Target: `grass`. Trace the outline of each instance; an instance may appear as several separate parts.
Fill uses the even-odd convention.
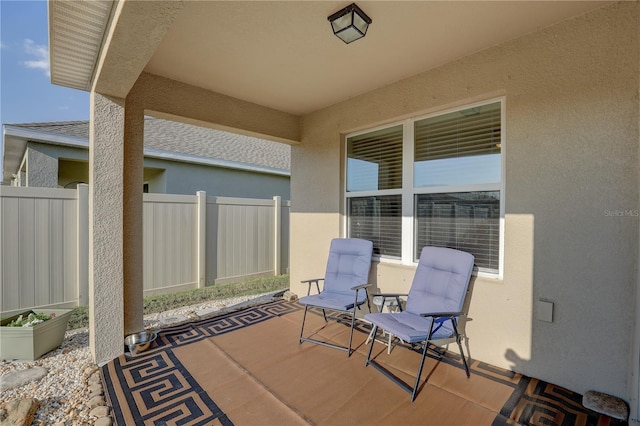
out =
[[[284,274],[279,276],[268,276],[230,283],[210,285],[205,288],[151,296],[144,298],[144,314],[157,313],[214,300],[266,293],[287,289],[289,285],[289,276]],[[78,307],[73,310],[69,321],[68,328],[70,330],[89,326],[88,307]]]

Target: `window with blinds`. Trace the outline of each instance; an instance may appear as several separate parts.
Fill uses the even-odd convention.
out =
[[[348,195],[348,235],[353,238],[367,239],[374,243],[374,254],[383,257],[400,258],[402,243],[401,221],[402,213],[402,198],[401,193],[403,173],[403,124],[347,138],[347,181],[346,188]],[[385,194],[375,194],[385,190]],[[389,190],[398,194],[389,194]]]
[[[403,128],[401,124],[393,127],[353,137],[347,139],[347,191],[371,191],[393,189],[398,189],[402,187],[402,178]]]
[[[390,195],[388,196],[377,196],[349,198],[348,207],[348,221],[349,237],[354,238],[360,238],[372,241],[374,246],[374,255],[393,258],[401,258],[401,229],[402,205],[401,195]]]
[[[474,254],[476,264],[480,270],[493,273],[498,272],[499,264],[499,238],[500,196],[499,191],[421,194],[416,195],[415,206],[416,235],[414,252],[419,254],[423,246],[434,246],[454,248]]]
[[[346,137],[346,199],[347,233],[349,237],[371,240],[374,244],[374,253],[381,258],[399,259],[404,263],[416,262],[423,247],[428,245],[454,248],[472,253],[480,271],[495,274],[501,271],[501,247],[500,218],[502,201],[502,101],[490,102],[418,119],[409,119],[391,127]],[[414,219],[403,222],[403,214]]]
[[[499,183],[501,179],[501,111],[500,102],[471,108],[421,120],[414,123],[415,140],[414,149],[414,186],[418,188],[457,185],[491,183]]]

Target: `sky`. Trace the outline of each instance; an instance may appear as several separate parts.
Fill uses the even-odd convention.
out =
[[[52,84],[50,80],[49,67],[47,2],[42,0],[0,0],[0,121],[3,124],[82,120],[89,120],[89,93]]]

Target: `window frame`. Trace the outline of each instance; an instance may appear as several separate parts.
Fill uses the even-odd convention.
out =
[[[414,246],[416,239],[416,219],[415,215],[416,203],[416,196],[422,194],[482,191],[499,191],[500,199],[498,272],[480,271],[474,274],[478,276],[498,279],[502,279],[504,271],[504,229],[505,203],[506,133],[505,119],[506,113],[506,97],[502,96],[485,99],[481,101],[462,103],[454,107],[445,108],[425,114],[413,116],[402,120],[390,122],[386,124],[350,133],[344,135],[344,159],[343,163],[344,179],[342,191],[344,195],[343,223],[344,235],[349,236],[349,199],[365,197],[391,195],[401,195],[402,205],[401,230],[401,258],[397,259],[374,255],[374,260],[383,263],[400,264],[412,266],[417,266],[417,261],[414,256]],[[480,106],[486,105],[500,102],[500,122],[501,127],[500,136],[500,183],[458,185],[430,187],[414,187],[414,122]],[[347,191],[348,161],[348,139],[354,137],[393,127],[401,124],[403,131],[402,180],[402,188],[370,191]]]

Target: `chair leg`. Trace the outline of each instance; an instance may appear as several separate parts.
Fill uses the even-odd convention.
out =
[[[304,311],[302,324],[300,334],[299,343],[301,344],[303,341],[302,336],[303,338],[304,323],[305,325],[306,316],[308,308],[308,305],[305,305],[305,309]]]
[[[353,333],[355,325],[356,314],[355,307],[354,308],[351,315],[352,315],[351,327],[350,334],[349,343],[347,353],[347,357],[350,357],[351,353],[351,349],[352,343]]]
[[[371,313],[371,308],[370,301],[367,289],[365,287],[365,293],[368,309],[369,313]]]
[[[463,350],[461,342],[460,342],[458,338],[458,344],[461,355],[465,369],[467,377],[468,378],[470,378],[470,370],[464,353]]]
[[[428,346],[429,342],[428,340],[424,343],[422,356],[420,365],[418,370],[416,379],[415,383],[411,397],[411,402],[414,402],[415,399],[417,394],[418,386],[419,388],[420,379],[424,364]]]
[[[467,378],[470,378],[470,371],[463,349],[462,342],[462,338],[459,334],[457,328],[456,321],[452,320],[452,325],[453,323],[454,330],[456,337],[456,341],[458,345],[467,376]]]
[[[433,334],[434,324],[435,323],[432,319],[430,326],[430,329],[427,338],[424,343],[421,361],[417,374],[415,383],[411,397],[411,402],[414,401],[417,394],[417,390],[419,386],[421,374],[422,372],[426,356],[426,355],[430,340]],[[455,324],[454,327],[455,330]]]
[[[350,311],[338,311],[345,315],[351,314],[351,327],[348,347],[335,344],[325,341],[312,338],[313,334],[308,337],[304,337],[304,328],[306,321],[306,316],[310,306],[315,307],[322,310],[326,322],[328,322],[324,308],[311,305],[305,305],[299,339],[300,344],[306,341],[324,346],[346,351],[347,351],[347,356],[350,358],[353,339],[353,335],[356,319],[356,315],[354,310]],[[339,317],[338,321],[344,325],[343,318]]]
[[[368,351],[368,353],[365,364],[365,367],[369,365],[370,361],[370,359],[375,342],[375,338],[377,331],[378,327],[377,325],[373,325],[372,334],[372,341]]]

